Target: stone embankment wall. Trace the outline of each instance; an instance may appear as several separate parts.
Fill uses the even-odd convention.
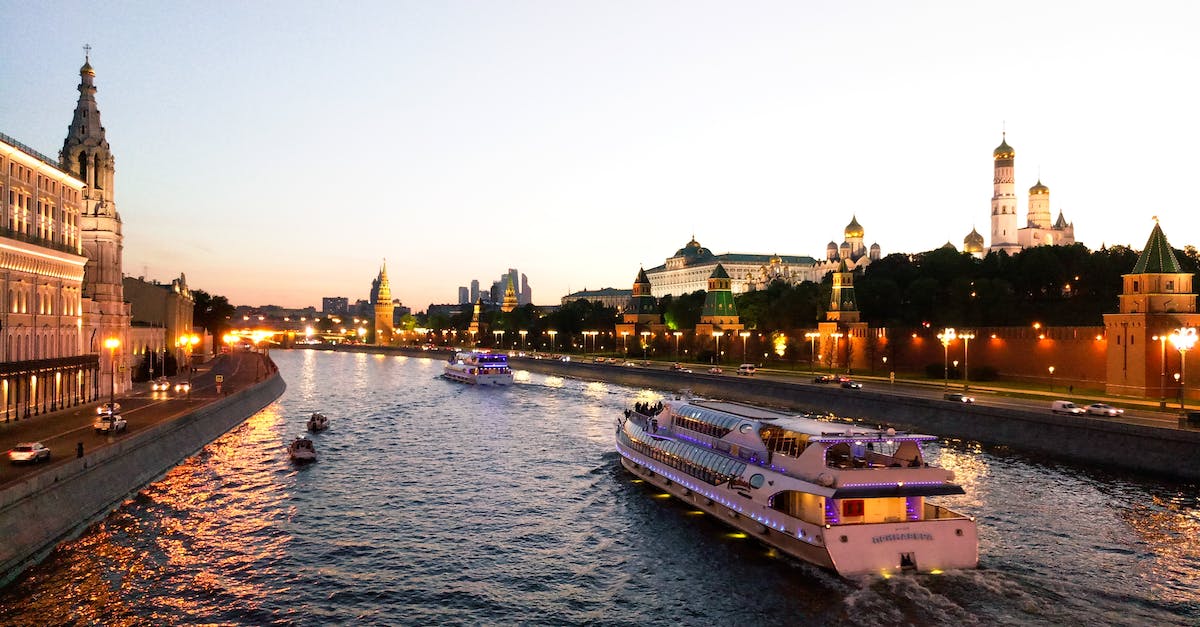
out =
[[[0,585],[4,585],[26,568],[39,560],[59,543],[74,536],[93,522],[105,516],[129,495],[160,477],[172,468],[277,399],[287,387],[277,372],[260,383],[199,408],[195,411],[133,434],[67,463],[54,466],[0,492]]]
[[[1200,480],[1200,464],[1196,464],[1200,443],[1200,431],[1143,426],[1084,416],[1052,415],[1046,410],[1024,410],[960,404],[937,399],[914,398],[887,394],[885,382],[875,385],[881,390],[846,390],[838,387],[792,383],[752,377],[706,375],[551,360],[513,360],[513,368],[660,390],[687,390],[696,395],[792,408],[800,411],[831,412],[839,416],[858,419],[871,426],[882,425],[954,439],[974,440],[989,445],[1002,445],[1059,459],[1114,470],[1130,470],[1185,480]]]

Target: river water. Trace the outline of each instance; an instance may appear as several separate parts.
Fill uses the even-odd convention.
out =
[[[1063,465],[969,442],[942,440],[928,451],[933,462],[955,470],[968,494],[936,501],[977,517],[980,537],[980,569],[946,574],[846,579],[775,553],[627,476],[613,451],[613,419],[625,406],[663,393],[519,372],[516,387],[484,390],[442,380],[439,359],[305,351],[272,353],[290,387],[281,399],[173,470],[0,592],[1,625],[323,625],[590,624],[601,625],[1200,624],[1200,487]],[[315,409],[330,415],[332,428],[314,437],[321,459],[305,468],[291,465],[284,447]]]

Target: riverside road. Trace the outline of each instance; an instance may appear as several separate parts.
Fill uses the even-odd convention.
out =
[[[97,415],[96,408],[103,402],[108,402],[108,396],[102,397],[99,401],[6,423],[0,421],[0,451],[7,451],[20,442],[40,441],[52,451],[50,461],[36,464],[14,465],[4,459],[0,466],[0,488],[6,487],[50,466],[75,458],[81,443],[86,453],[110,444],[129,435],[192,411],[223,396],[256,383],[273,371],[269,361],[262,354],[251,352],[237,352],[220,356],[208,363],[199,365],[193,373],[191,393],[170,391],[152,392],[149,383],[134,384],[133,393],[116,397],[121,416],[127,420],[127,429],[112,435],[94,432],[93,423]],[[189,380],[184,374],[172,379],[172,384]],[[221,391],[218,395],[216,376],[222,376]]]

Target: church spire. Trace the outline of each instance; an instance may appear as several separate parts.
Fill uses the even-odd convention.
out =
[[[90,63],[90,46],[85,46],[85,63],[80,69],[80,83],[77,88],[80,94],[60,157],[62,169],[85,183],[85,213],[96,215],[117,216],[113,202],[114,160],[102,126],[95,96],[96,88],[94,81],[96,74]]]

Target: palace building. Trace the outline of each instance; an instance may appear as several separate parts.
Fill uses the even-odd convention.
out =
[[[652,295],[660,298],[667,295],[683,295],[708,288],[708,281],[719,264],[728,276],[732,293],[737,294],[766,287],[777,279],[793,285],[806,281],[819,283],[827,273],[837,271],[844,261],[850,272],[880,258],[880,247],[876,243],[867,248],[864,243],[864,231],[855,216],[844,231],[844,239],[840,246],[834,241],[828,244],[824,261],[820,261],[810,256],[731,253],[714,254],[693,238],[662,265],[645,271],[652,287]]]

